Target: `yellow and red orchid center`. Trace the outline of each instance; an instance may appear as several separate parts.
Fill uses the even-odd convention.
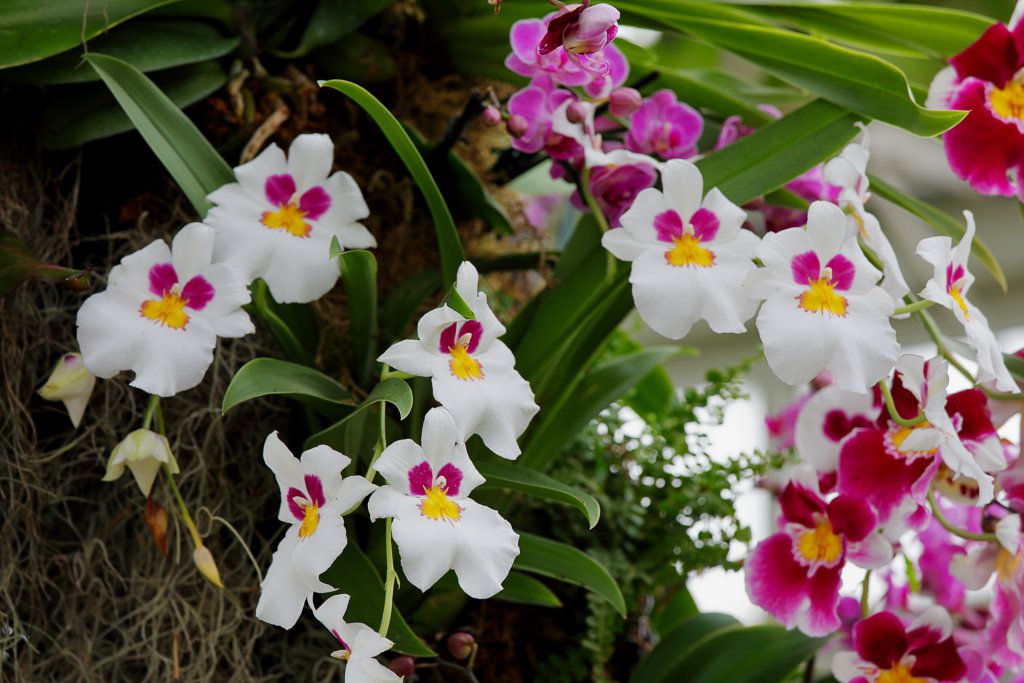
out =
[[[291,513],[300,524],[299,533],[300,538],[304,539],[312,535],[317,529],[320,519],[320,511],[326,503],[321,479],[317,475],[306,474],[303,479],[305,490],[294,487],[289,488],[286,495],[287,504]]]
[[[791,271],[795,283],[806,288],[801,294],[796,297],[800,308],[807,312],[836,317],[846,317],[848,303],[847,298],[838,293],[851,289],[855,274],[855,267],[851,261],[841,254],[834,255],[822,268],[817,252],[809,251],[795,256],[791,261]]]
[[[989,104],[993,112],[1004,119],[1013,119],[1020,120],[1024,119],[1024,86],[1017,76],[1001,88],[993,87],[989,94]]]
[[[439,469],[436,476],[428,462],[424,461],[410,469],[408,476],[410,494],[422,499],[419,507],[424,516],[435,521],[457,522],[461,519],[462,509],[452,498],[458,496],[463,476],[461,471],[449,462]]]
[[[268,228],[281,230],[300,238],[308,238],[313,228],[307,221],[320,219],[331,206],[331,198],[323,188],[317,185],[309,189],[296,199],[296,183],[290,174],[271,175],[265,182],[265,193],[267,201],[277,209],[269,211],[264,211],[261,216],[261,223]]]
[[[665,261],[672,267],[693,267],[706,268],[714,265],[715,253],[702,244],[713,240],[717,234],[719,223],[716,215],[707,209],[699,208],[685,224],[679,213],[670,209],[658,214],[654,220],[654,225],[659,241],[674,243],[673,247],[664,253]]]
[[[879,671],[878,677],[875,679],[877,683],[927,683],[927,679],[913,676],[910,668],[901,663],[896,663],[891,669]]]
[[[831,565],[837,561],[843,552],[843,546],[842,537],[835,533],[831,523],[825,515],[816,515],[816,526],[802,533],[797,542],[797,548],[803,559],[810,563]]]
[[[179,280],[177,273],[172,263],[160,263],[151,267],[149,273],[149,291],[160,298],[145,300],[140,307],[140,315],[162,326],[180,330],[185,330],[190,318],[186,308],[196,311],[202,310],[213,299],[215,292],[213,286],[203,277],[198,274],[183,284]]]
[[[927,429],[931,429],[932,426],[926,419],[920,423],[912,427],[908,427],[895,424],[889,433],[889,437],[894,448],[902,455],[930,455],[935,453],[937,449],[933,448],[925,450],[917,451],[906,450],[902,448],[903,444],[908,437],[917,430]]]
[[[449,366],[451,374],[459,380],[468,381],[474,381],[484,378],[484,372],[480,362],[472,356],[479,345],[483,331],[482,324],[475,320],[470,320],[460,323],[453,323],[444,329],[440,336],[439,347],[440,353],[450,355]]]
[[[970,319],[966,300],[963,293],[967,283],[967,277],[966,272],[963,266],[950,263],[947,269],[946,276],[947,282],[946,286],[947,292],[963,314],[965,321]]]

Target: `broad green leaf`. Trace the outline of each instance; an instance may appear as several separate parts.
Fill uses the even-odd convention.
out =
[[[521,492],[539,498],[574,506],[586,516],[591,530],[598,523],[600,516],[600,506],[596,499],[584,492],[567,485],[538,471],[522,465],[495,459],[477,461],[476,466],[487,481],[479,489],[498,488]]]
[[[377,569],[356,543],[350,543],[330,568],[320,576],[321,580],[351,597],[345,616],[345,621],[369,624],[372,628],[381,623],[385,596],[385,588]],[[416,657],[435,657],[436,653],[427,647],[411,628],[398,610],[394,606],[387,637],[395,643],[394,651]],[[350,538],[354,538],[354,532],[350,531]]]
[[[871,175],[869,179],[872,193],[896,205],[921,219],[956,241],[962,237],[966,229],[965,224],[928,203],[904,193],[886,181]],[[979,260],[1005,292],[1008,287],[1006,277],[994,255],[981,239],[976,235],[972,244],[972,255]]]
[[[295,399],[326,416],[335,419],[353,411],[355,404],[351,393],[332,378],[317,370],[298,364],[271,358],[257,358],[245,364],[235,375],[225,392],[221,408],[224,413],[241,403],[263,396],[280,395]]]
[[[659,365],[651,370],[627,393],[623,399],[624,404],[633,409],[638,415],[661,414],[669,407],[675,393],[675,386],[664,367]],[[626,353],[637,352],[644,350],[644,345],[636,341],[620,328],[609,342],[609,348],[614,350],[614,355],[622,355]]]
[[[443,304],[447,306],[464,317],[471,320],[475,319],[475,315],[472,310],[456,289],[453,284],[444,297]]]
[[[606,568],[581,551],[568,545],[528,533],[521,532],[519,542],[520,553],[513,566],[517,569],[547,576],[572,584],[584,587],[605,599],[625,618],[627,610],[624,598],[618,585]]]
[[[0,69],[33,62],[68,50],[109,30],[128,19],[175,0],[104,0],[100,2],[84,2],[80,0],[5,0],[0,6]]]
[[[43,116],[42,123],[43,144],[50,149],[64,149],[132,130],[136,127],[107,87],[100,82],[56,88]],[[215,62],[210,61],[167,70],[153,74],[153,84],[178,108],[183,108],[202,99],[219,89],[227,79],[224,70]],[[87,64],[86,69],[95,73]]]
[[[660,601],[656,604],[651,616],[651,627],[663,640],[682,623],[700,613],[692,595],[683,581],[672,596],[664,602]]]
[[[300,326],[284,319],[285,305],[279,303],[274,300],[265,282],[261,279],[257,279],[249,286],[252,294],[252,302],[244,308],[254,314],[264,322],[288,358],[293,362],[308,366],[314,366],[313,353],[313,347],[304,345],[298,334]],[[300,307],[305,310],[309,310],[309,304],[289,304],[290,307]]]
[[[548,587],[536,579],[518,572],[512,572],[506,577],[501,591],[495,595],[492,599],[543,607],[561,607],[562,603]]]
[[[1003,357],[1007,368],[1015,377],[1020,382],[1024,382],[1024,358],[1021,358],[1015,355],[1003,354]]]
[[[321,81],[321,86],[336,90],[352,99],[367,112],[380,128],[404,163],[423,194],[433,219],[440,249],[444,285],[454,284],[458,267],[465,258],[459,236],[447,206],[434,179],[407,132],[386,107],[369,92],[357,84],[342,80]]]
[[[92,53],[84,57],[98,72],[137,129],[189,199],[198,213],[202,216],[210,206],[205,196],[219,187],[235,180],[232,170],[183,112],[142,73],[126,62],[106,55]]]
[[[347,429],[358,421],[366,418],[365,412],[374,404],[379,403],[390,403],[397,408],[401,419],[405,419],[412,407],[413,401],[412,390],[404,380],[396,378],[388,378],[379,383],[359,406],[348,415],[328,428],[309,437],[306,441],[306,448],[321,444],[343,444]]]
[[[399,282],[383,304],[380,316],[381,329],[392,339],[403,337],[405,330],[417,312],[428,298],[441,288],[440,271],[435,267],[429,267]]]
[[[224,56],[238,45],[239,38],[225,38],[209,23],[202,21],[151,20],[145,19],[132,22],[94,40],[89,45],[89,51],[99,52],[123,60],[145,73],[214,59]],[[0,80],[17,83],[29,83],[37,85],[78,83],[99,80],[99,74],[84,62],[82,48],[70,50],[43,61],[1,72]]]
[[[615,358],[584,377],[569,391],[564,392],[559,402],[549,407],[542,414],[542,420],[531,436],[520,460],[521,467],[529,466],[541,467],[553,458],[580,433],[589,421],[632,388],[653,368],[680,352],[679,346],[652,349]]]
[[[351,34],[370,18],[377,14],[390,4],[391,0],[365,0],[355,1],[320,0],[312,15],[298,46],[295,50],[277,53],[282,57],[289,58],[300,57],[319,47],[329,45],[347,38],[351,40]]]
[[[360,34],[348,35],[343,41],[320,48],[312,54],[323,73],[332,73],[336,78],[357,80],[362,83],[377,83],[393,80],[396,74],[397,66],[388,46],[382,41]]]
[[[348,337],[352,352],[353,370],[356,378],[360,385],[364,386],[368,384],[374,362],[377,356],[378,331],[377,310],[377,263],[373,254],[365,249],[340,252],[339,259],[342,280],[347,296],[348,316],[349,320]],[[332,243],[332,253],[338,242],[334,239]]]
[[[25,280],[32,279],[42,280],[56,284],[64,284],[76,291],[85,291],[88,287],[88,271],[73,269],[41,262],[18,235],[10,231],[0,229],[0,297],[6,296]]]
[[[777,189],[817,164],[836,155],[859,131],[854,124],[861,119],[842,108],[822,100],[815,100],[697,162],[704,178],[705,190],[716,186],[735,204],[742,204]]]
[[[657,0],[640,5],[617,3],[620,8],[644,13],[671,28],[695,35],[752,62],[781,79],[862,116],[887,122],[921,136],[934,136],[948,130],[965,116],[964,112],[936,111],[919,106],[910,96],[908,80],[899,69],[878,57],[832,44],[819,38],[774,28],[694,18],[674,9],[668,0]]]
[[[732,616],[719,613],[706,613],[693,615],[681,621],[672,629],[660,630],[662,637],[658,643],[640,662],[630,679],[630,683],[673,683],[685,679],[685,671],[678,666],[687,660],[697,643],[708,636],[722,629],[739,626],[739,622]]]

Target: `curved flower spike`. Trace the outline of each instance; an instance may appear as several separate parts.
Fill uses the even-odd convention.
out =
[[[248,281],[262,277],[278,302],[309,302],[319,298],[333,287],[339,276],[338,259],[330,257],[330,243],[335,237],[343,249],[375,247],[375,239],[358,221],[367,217],[369,212],[360,190],[351,176],[344,172],[330,173],[334,157],[334,146],[329,136],[320,134],[306,134],[295,137],[287,156],[276,144],[272,144],[253,160],[235,169],[236,183],[227,184],[208,196],[216,205],[205,220],[216,229],[215,258],[238,270]]]
[[[746,213],[733,204],[715,187],[703,197],[703,178],[695,165],[683,159],[666,162],[662,176],[664,191],[644,189],[621,219],[623,227],[605,232],[601,243],[616,257],[633,263],[630,278],[637,310],[644,321],[660,334],[672,339],[684,338],[696,321],[704,319],[716,333],[741,333],[757,308],[757,302],[743,290],[744,279],[756,269],[753,260],[759,240],[752,232],[741,229]]]
[[[757,317],[757,327],[764,345],[767,362],[777,377],[788,384],[797,385],[808,382],[824,369],[831,372],[838,387],[852,392],[865,393],[891,370],[899,354],[899,345],[889,319],[894,311],[893,299],[875,284],[881,275],[865,258],[854,240],[847,236],[846,219],[839,207],[818,200],[810,205],[806,230],[792,229],[766,235],[759,246],[758,255],[766,267],[750,273],[745,284],[750,296],[766,300]]]
[[[382,362],[411,375],[432,377],[433,395],[451,414],[459,428],[459,438],[464,441],[474,434],[479,434],[487,447],[500,456],[511,459],[517,458],[521,451],[516,440],[539,410],[530,386],[514,368],[515,358],[506,345],[497,339],[506,331],[488,306],[486,295],[478,291],[478,272],[469,262],[464,262],[458,270],[456,291],[470,307],[476,319],[468,320],[445,305],[428,313],[418,323],[418,339],[397,342],[377,359]]]
[[[309,602],[315,616],[335,637],[340,646],[331,656],[346,663],[344,679],[345,683],[387,683],[401,681],[400,677],[379,663],[376,657],[393,647],[393,642],[381,636],[367,625],[360,623],[348,623],[343,618],[350,600],[350,595],[340,594],[328,598],[318,609]]]
[[[109,378],[124,370],[133,370],[136,375],[131,385],[155,395],[167,397],[198,385],[211,363],[217,337],[241,337],[254,331],[254,326],[241,306],[251,300],[245,284],[229,266],[212,262],[214,231],[208,225],[193,223],[179,230],[169,250],[164,241],[159,240],[126,257],[110,271],[107,290],[88,297],[77,315],[78,340],[86,367],[99,377]]]
[[[331,586],[320,581],[319,576],[330,567],[348,544],[343,515],[377,487],[360,476],[343,477],[340,473],[352,461],[348,457],[326,446],[318,446],[305,452],[297,460],[274,432],[266,438],[263,454],[265,463],[273,471],[281,491],[281,502],[278,519],[290,525],[274,554],[271,565],[261,585],[261,593],[255,615],[263,621],[290,629],[298,620],[303,604],[313,593],[334,590]]]
[[[433,408],[424,418],[422,446],[408,439],[396,442],[384,450],[377,462],[377,469],[388,482],[371,496],[368,505],[371,519],[393,517],[393,536],[399,550],[403,572],[412,584],[425,591],[450,570],[455,570],[461,589],[471,597],[483,600],[499,592],[519,551],[517,534],[497,512],[468,498],[468,494],[485,481],[469,459],[452,416],[444,408]]]
[[[964,328],[969,345],[976,351],[979,368],[978,382],[982,383],[994,380],[999,391],[1018,393],[1020,389],[1007,368],[1000,348],[984,314],[968,300],[967,295],[974,281],[974,277],[967,269],[971,246],[976,229],[973,213],[965,210],[966,232],[955,248],[949,236],[936,236],[923,239],[918,245],[916,253],[933,266],[933,276],[920,294],[923,298],[934,302],[952,311],[956,319]]]

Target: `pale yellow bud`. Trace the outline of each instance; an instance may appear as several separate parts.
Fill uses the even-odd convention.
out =
[[[219,588],[223,588],[218,569],[211,552],[203,545],[199,545],[194,551],[193,556],[193,560],[200,572],[212,583]]]
[[[168,442],[164,436],[147,429],[140,429],[131,433],[115,447],[108,462],[106,473],[102,481],[112,481],[121,477],[126,467],[130,469],[143,495],[148,497],[154,481],[162,465],[166,463],[172,473],[178,473],[179,469]]]
[[[81,354],[77,353],[67,353],[57,362],[46,383],[37,393],[44,399],[63,402],[75,428],[79,425],[94,387],[96,378],[85,366]]]

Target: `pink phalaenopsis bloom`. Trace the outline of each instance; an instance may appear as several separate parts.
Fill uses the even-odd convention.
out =
[[[526,129],[518,136],[512,138],[511,144],[513,148],[523,152],[532,153],[544,150],[547,155],[555,159],[566,159],[582,156],[582,149],[577,141],[552,130],[553,115],[563,107],[575,101],[574,95],[567,90],[558,88],[550,76],[537,77],[529,86],[512,95],[507,103],[511,116],[521,116],[526,123]]]
[[[973,189],[982,194],[1024,197],[1021,175],[1024,162],[1024,25],[1019,20],[1011,20],[1010,25],[995,24],[983,33],[980,38],[950,60],[951,66],[939,72],[931,84],[928,100],[929,107],[970,111],[966,118],[943,135],[946,154],[952,170],[960,177],[968,181]]]
[[[906,628],[898,617],[889,612],[880,612],[858,622],[853,629],[855,651],[840,652],[834,656],[832,664],[833,673],[840,683],[936,683],[960,681],[967,671],[952,638],[952,624],[948,613],[940,607],[932,606]]]
[[[584,58],[600,51],[614,39],[618,31],[619,11],[607,4],[590,6],[589,0],[584,0],[580,5],[564,6],[553,14],[547,21],[546,31],[537,47],[537,55],[546,55],[560,48],[575,58],[577,63],[586,70],[598,73],[607,73],[607,64],[598,59],[591,60]]]
[[[746,586],[750,598],[788,628],[796,627],[807,635],[822,636],[841,628],[841,620],[837,611],[840,599],[841,571],[848,560],[863,567],[876,568],[888,564],[892,557],[892,547],[876,530],[876,516],[867,504],[853,497],[839,496],[827,502],[821,495],[815,474],[809,466],[795,468],[793,478],[780,496],[782,512],[780,531],[759,544],[745,563]]]
[[[600,209],[607,219],[610,227],[618,227],[622,216],[633,204],[641,190],[652,187],[657,179],[657,174],[653,167],[642,163],[628,163],[616,166],[598,166],[593,168],[590,175],[590,191]],[[578,193],[573,193],[572,198],[573,204],[582,210],[588,209]]]
[[[654,93],[630,116],[630,129],[625,138],[626,147],[632,151],[647,154],[655,154],[665,159],[693,157],[697,151],[697,143],[703,129],[703,117],[689,105],[678,101],[673,90],[664,89]]]

